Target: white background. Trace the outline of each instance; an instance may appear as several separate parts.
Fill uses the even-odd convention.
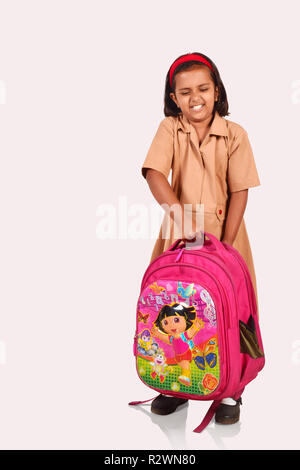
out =
[[[124,1],[10,0],[0,2],[0,157],[1,245],[0,282],[0,448],[6,449],[299,449],[300,322],[299,293],[299,124],[300,117],[299,1],[191,1]],[[200,436],[192,432],[206,412],[210,402],[190,402],[189,406],[168,417],[150,415],[150,405],[129,408],[127,402],[156,396],[137,377],[132,351],[136,305],[142,276],[150,260],[154,239],[119,239],[101,240],[97,234],[99,206],[106,203],[117,207],[121,197],[125,197],[129,206],[140,202],[149,206],[155,202],[139,170],[159,123],[163,118],[163,96],[165,79],[169,66],[180,54],[201,51],[216,63],[227,92],[231,115],[227,118],[241,124],[248,132],[262,185],[250,191],[245,218],[256,268],[262,333],[266,355],[266,366],[255,381],[245,390],[240,423],[226,427],[212,423]]]

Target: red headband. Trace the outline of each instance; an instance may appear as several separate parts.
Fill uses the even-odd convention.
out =
[[[189,61],[195,60],[205,64],[206,65],[213,71],[213,69],[211,65],[206,59],[201,56],[197,54],[186,54],[178,59],[171,65],[169,75],[169,77],[170,87],[172,82],[172,77],[176,68],[182,63]]]

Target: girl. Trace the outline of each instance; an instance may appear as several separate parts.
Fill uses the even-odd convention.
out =
[[[203,54],[196,52],[182,55],[173,62],[166,76],[164,100],[164,113],[166,117],[162,120],[154,137],[142,167],[142,174],[145,178],[155,199],[166,211],[165,217],[152,253],[151,261],[168,248],[178,237],[174,237],[174,229],[182,226],[182,238],[187,240],[194,239],[199,229],[196,223],[197,205],[204,204],[204,230],[236,248],[245,259],[250,272],[257,300],[256,280],[250,245],[243,217],[248,197],[248,188],[260,185],[253,154],[246,130],[236,123],[223,117],[229,115],[227,95],[217,68],[211,59]],[[239,421],[239,407],[241,400],[236,401],[228,397],[220,404],[215,417],[217,422],[227,424]],[[173,411],[186,400],[160,395],[152,403],[151,409],[153,413],[167,414]],[[184,204],[191,204],[192,232],[188,229],[184,214]],[[176,203],[182,211],[174,213],[167,210]],[[165,233],[166,221],[169,225],[170,234],[167,239]],[[170,185],[167,178],[172,168],[172,180]]]

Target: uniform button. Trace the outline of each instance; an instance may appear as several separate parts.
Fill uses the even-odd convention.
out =
[[[222,214],[222,210],[220,208],[219,213],[220,214]]]

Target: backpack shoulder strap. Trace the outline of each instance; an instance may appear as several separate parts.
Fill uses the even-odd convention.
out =
[[[192,431],[196,433],[201,433],[206,427],[210,422],[214,415],[217,408],[221,402],[221,400],[214,400],[203,419],[199,426]]]

